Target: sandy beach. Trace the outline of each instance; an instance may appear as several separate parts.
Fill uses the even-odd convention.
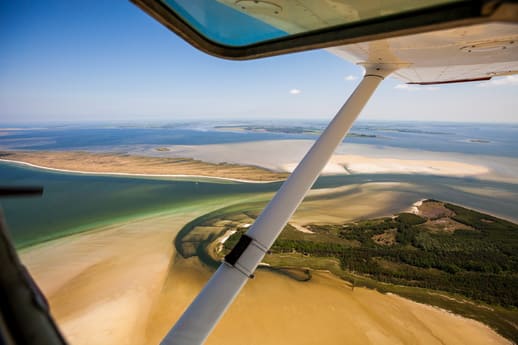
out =
[[[195,258],[184,259],[175,255],[172,241],[184,223],[223,205],[203,204],[195,209],[173,210],[167,213],[101,228],[91,232],[70,236],[23,250],[21,254],[22,259],[48,298],[55,318],[71,344],[157,344],[212,273]],[[245,338],[247,344],[343,344],[345,338],[351,344],[509,344],[509,342],[481,323],[454,315],[442,310],[363,288],[352,289],[347,283],[324,272],[316,273],[310,282],[299,282],[271,272],[257,271],[257,279],[251,280],[208,340],[207,344],[242,344]],[[339,195],[320,208],[330,208],[331,203],[349,203],[360,197],[364,202],[363,206],[339,211],[334,214],[324,214],[323,218],[355,218],[362,214],[388,211],[375,209],[376,197],[383,189],[395,187],[381,184],[373,184],[357,193],[349,194],[338,188],[313,192],[330,196]],[[321,209],[315,207],[310,197],[294,217],[301,223],[321,213]],[[406,200],[395,194],[388,196],[395,208],[402,207]]]
[[[119,176],[176,177],[216,178],[222,180],[244,182],[269,182],[282,180],[286,178],[287,174],[273,172],[261,167],[221,163],[208,163],[189,158],[163,158],[107,153],[91,153],[75,151],[0,151],[0,161],[24,163],[31,166],[45,169],[66,172],[73,172],[85,174],[101,174]]]

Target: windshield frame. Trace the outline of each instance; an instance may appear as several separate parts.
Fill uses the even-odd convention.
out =
[[[512,1],[495,2],[485,1],[466,1],[450,3],[422,9],[342,25],[278,38],[244,46],[229,46],[211,40],[201,34],[182,18],[159,0],[130,0],[148,14],[196,48],[206,53],[217,57],[234,60],[247,60],[296,52],[330,47],[400,36],[496,21],[518,21],[517,17],[505,18],[502,14],[503,7],[513,6]]]

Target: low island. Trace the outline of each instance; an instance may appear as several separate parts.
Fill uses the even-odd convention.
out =
[[[208,177],[217,179],[250,182],[268,182],[284,180],[288,174],[275,172],[256,166],[221,163],[215,164],[189,158],[178,158],[154,157],[114,153],[99,153],[79,151],[0,151],[0,160],[4,161],[22,163],[44,169],[91,174],[126,175],[140,175],[161,177]],[[164,148],[157,148],[163,151]]]

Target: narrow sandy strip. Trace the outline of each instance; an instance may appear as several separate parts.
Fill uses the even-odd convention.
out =
[[[271,183],[283,181],[283,179],[268,181],[262,181],[242,179],[201,175],[171,174],[152,174],[132,173],[110,172],[99,172],[85,171],[62,169],[43,166],[21,161],[4,159],[0,159],[0,162],[5,162],[28,166],[39,169],[59,172],[76,174],[85,175],[108,176],[142,177],[146,177],[163,178],[161,177],[176,179],[199,179],[219,181],[224,181],[244,183],[262,184],[267,183]]]

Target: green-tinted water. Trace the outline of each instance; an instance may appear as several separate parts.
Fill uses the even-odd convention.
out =
[[[6,163],[0,163],[0,185],[31,185],[43,186],[45,190],[42,198],[12,198],[0,199],[8,225],[19,248],[68,234],[144,215],[199,205],[209,202],[233,199],[237,203],[249,197],[273,192],[279,188],[280,183],[259,184],[183,181],[122,177],[115,177],[58,173]],[[350,184],[358,184],[374,182],[406,182],[393,188],[415,200],[423,198],[434,198],[464,205],[516,221],[518,213],[518,185],[461,178],[414,175],[401,175],[374,174],[368,175],[334,176],[320,178],[314,188],[327,188]]]
[[[181,181],[135,178],[65,174],[2,163],[0,167],[0,185],[35,185],[44,187],[44,196],[37,198],[10,198],[1,200],[7,222],[17,246],[25,246],[69,233],[81,231],[103,224],[107,224],[148,213],[153,213],[217,199],[240,196],[244,198],[248,195],[274,191],[280,184],[229,184],[188,181]]]

